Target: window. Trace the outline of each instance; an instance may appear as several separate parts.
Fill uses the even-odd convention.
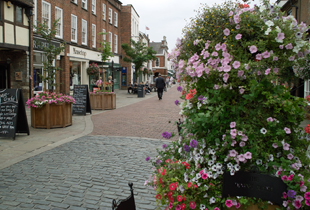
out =
[[[113,48],[112,41],[112,34],[113,33],[109,32],[109,39],[111,50],[112,53],[112,46]]]
[[[44,1],[42,3],[42,22],[46,24],[50,30],[51,27],[51,12],[50,3],[48,3]]]
[[[92,0],[92,13],[95,14],[96,14],[96,0]]]
[[[92,47],[96,48],[96,25],[92,24]]]
[[[87,9],[87,0],[82,0],[82,8]]]
[[[114,24],[116,28],[118,25],[118,16],[117,12],[114,12]]]
[[[87,21],[83,19],[82,20],[82,43],[83,45],[87,45]]]
[[[18,6],[16,6],[16,22],[23,23],[23,8]]]
[[[61,8],[57,7],[55,7],[55,20],[58,20],[56,28],[56,32],[55,36],[59,38],[62,38],[63,36],[63,10]]]
[[[71,41],[76,42],[77,42],[77,16],[71,14]]]
[[[118,36],[116,35],[114,35],[114,53],[117,53],[118,51],[118,40],[117,42]]]
[[[71,2],[77,4],[77,0],[71,0]]]
[[[159,67],[159,58],[156,58],[155,65],[157,67]]]
[[[103,34],[103,41],[106,41],[106,30],[104,29],[102,30]]]
[[[112,10],[113,9],[109,8],[109,23],[112,24]]]
[[[103,4],[103,12],[102,10],[103,14],[103,20],[106,20],[106,6],[107,5]]]

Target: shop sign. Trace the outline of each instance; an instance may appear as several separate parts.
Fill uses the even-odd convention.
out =
[[[46,40],[41,39],[37,38],[34,37],[33,40],[33,50],[38,50],[43,51],[45,46],[46,49],[47,48],[49,44]],[[50,43],[56,47],[60,47],[60,43],[54,42]]]
[[[85,52],[87,51],[79,50],[73,47],[73,54],[77,55],[81,55],[85,57],[86,57],[87,53]]]

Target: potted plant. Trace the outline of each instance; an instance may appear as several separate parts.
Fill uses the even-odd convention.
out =
[[[304,40],[308,27],[305,23],[298,24],[293,16],[284,17],[279,9],[264,1],[262,7],[255,6],[251,8],[247,5],[229,2],[211,7],[201,7],[198,14],[184,30],[184,37],[177,40],[176,47],[169,56],[175,67],[177,80],[182,81],[178,89],[181,93],[181,101],[176,100],[175,104],[181,107],[180,113],[184,120],[181,127],[179,140],[164,146],[155,158],[146,157],[147,162],[151,160],[154,170],[151,177],[146,183],[155,189],[157,202],[168,209],[197,209],[204,210],[235,209],[241,207],[245,209],[258,208],[299,209],[303,208],[308,209],[310,205],[310,186],[309,159],[305,153],[309,145],[307,136],[299,126],[304,117],[305,99],[291,96],[289,88],[292,75],[287,73],[293,65],[302,75],[304,71],[301,66],[297,67],[309,52],[309,42]],[[223,196],[224,176],[233,177],[241,173],[249,173],[254,171],[257,176],[269,176],[286,185],[285,190],[276,196],[283,202],[272,203],[265,199],[243,195]],[[234,186],[248,188],[246,184],[233,182]],[[170,138],[172,134],[165,132],[162,137]],[[263,190],[267,191],[271,189],[262,185]]]
[[[116,109],[116,94],[113,92],[111,90],[112,83],[104,83],[104,87],[109,87],[108,91],[107,89],[106,91],[105,88],[103,90],[99,90],[95,92],[90,92],[90,100],[91,108],[95,110],[106,110]]]
[[[97,75],[95,76],[99,75],[99,70],[102,75],[102,71],[100,71],[100,69],[96,63],[91,63],[87,69],[87,74],[90,75]]]
[[[44,128],[48,129],[53,128],[64,127],[72,125],[72,104],[74,104],[76,100],[72,97],[67,95],[46,92],[42,92],[27,101],[26,103],[31,110],[31,126],[35,128]]]

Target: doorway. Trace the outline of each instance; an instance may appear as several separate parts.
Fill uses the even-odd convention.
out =
[[[9,87],[9,72],[8,65],[0,64],[0,89],[8,89]]]

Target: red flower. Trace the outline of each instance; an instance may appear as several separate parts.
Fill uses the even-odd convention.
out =
[[[184,198],[180,195],[179,196],[178,194],[177,199],[180,203],[183,199]]]
[[[171,197],[173,193],[171,192],[173,191],[169,191],[167,194],[168,197]]]
[[[193,187],[198,188],[198,186],[194,184]]]
[[[188,188],[190,188],[192,184],[190,181],[187,185]]]
[[[160,200],[161,199],[161,195],[159,194],[158,194],[155,196],[157,197],[155,198]]]
[[[185,209],[186,208],[186,204],[182,203],[181,206],[182,209]]]
[[[172,160],[168,159],[164,161],[166,162],[167,163],[168,163]]]
[[[175,182],[176,189],[178,186],[178,182]]]
[[[162,185],[163,183],[163,182],[162,178],[159,178],[159,181]]]
[[[195,209],[196,207],[196,203],[193,201],[189,202],[189,204],[191,209]]]
[[[171,183],[169,186],[169,188],[172,192],[173,191],[177,188],[176,187],[175,183]]]
[[[172,196],[168,198],[170,202],[174,203],[172,202],[174,202],[174,198]]]
[[[164,169],[162,173],[162,175],[165,175],[166,174],[166,170]]]

